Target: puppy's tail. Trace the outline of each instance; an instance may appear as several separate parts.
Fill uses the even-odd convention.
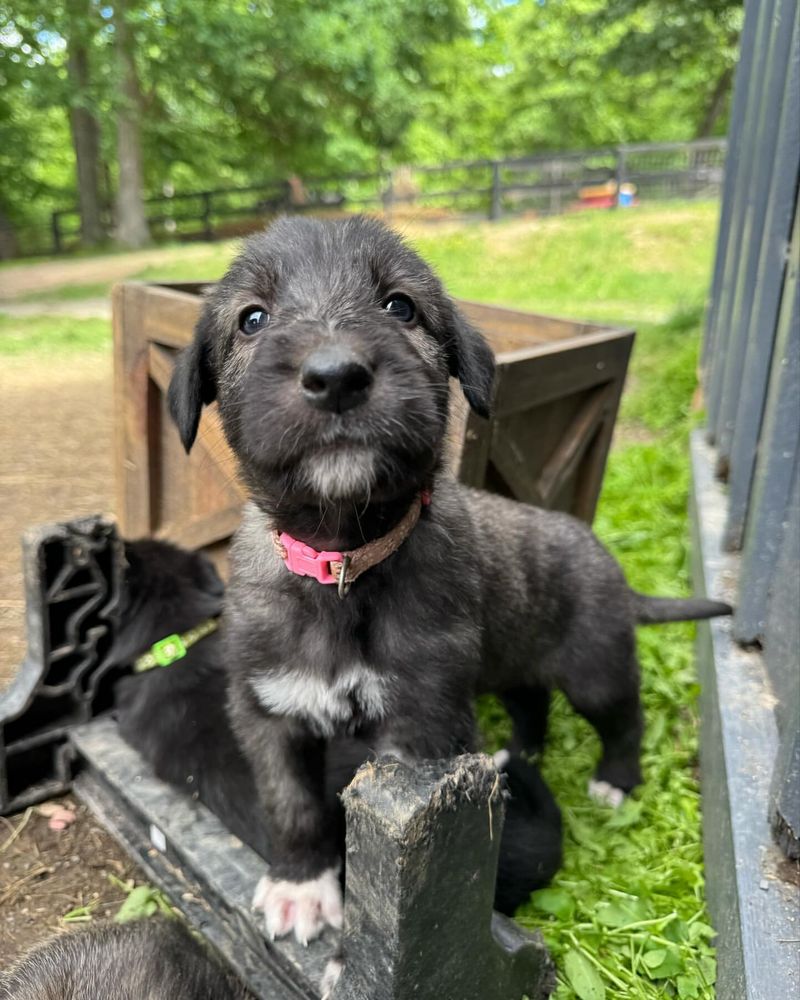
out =
[[[733,614],[733,609],[728,603],[702,598],[690,598],[682,599],[654,597],[632,591],[636,621],[640,624],[655,624],[679,621],[697,620]]]

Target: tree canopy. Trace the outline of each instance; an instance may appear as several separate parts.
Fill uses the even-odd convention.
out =
[[[140,197],[160,193],[166,184],[179,191],[303,175],[373,170],[383,163],[436,163],[446,159],[525,154],[630,141],[682,140],[724,131],[742,12],[740,0],[419,0],[147,0],[53,0],[45,6],[32,0],[15,0],[13,8],[0,0],[0,227],[46,226],[51,210],[81,204],[85,236],[92,238],[85,213],[111,210],[120,186],[138,185]],[[138,144],[141,180],[130,157]]]

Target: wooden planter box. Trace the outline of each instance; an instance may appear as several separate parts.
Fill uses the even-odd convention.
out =
[[[499,361],[493,418],[485,420],[469,412],[460,390],[451,394],[451,436],[448,459],[453,472],[465,483],[548,508],[568,511],[590,523],[594,515],[634,335],[633,331],[571,321],[464,301],[458,305],[489,339]],[[201,308],[203,283],[174,285],[123,283],[113,290],[116,425],[117,512],[122,534],[130,538],[156,534],[190,547],[204,547],[219,555],[238,523],[244,494],[214,406],[204,412],[196,445],[187,460],[166,409],[166,394],[177,350],[188,344]]]

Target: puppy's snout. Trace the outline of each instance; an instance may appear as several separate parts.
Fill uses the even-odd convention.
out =
[[[303,393],[308,403],[318,408],[340,413],[359,405],[367,400],[374,377],[364,360],[351,350],[342,346],[325,346],[314,351],[306,360],[301,369],[300,380]]]

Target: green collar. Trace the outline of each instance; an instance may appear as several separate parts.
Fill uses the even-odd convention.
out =
[[[141,673],[157,667],[167,667],[185,656],[189,648],[218,628],[218,619],[210,618],[182,634],[171,634],[153,644],[148,652],[138,657],[134,662],[133,669],[135,673]]]

